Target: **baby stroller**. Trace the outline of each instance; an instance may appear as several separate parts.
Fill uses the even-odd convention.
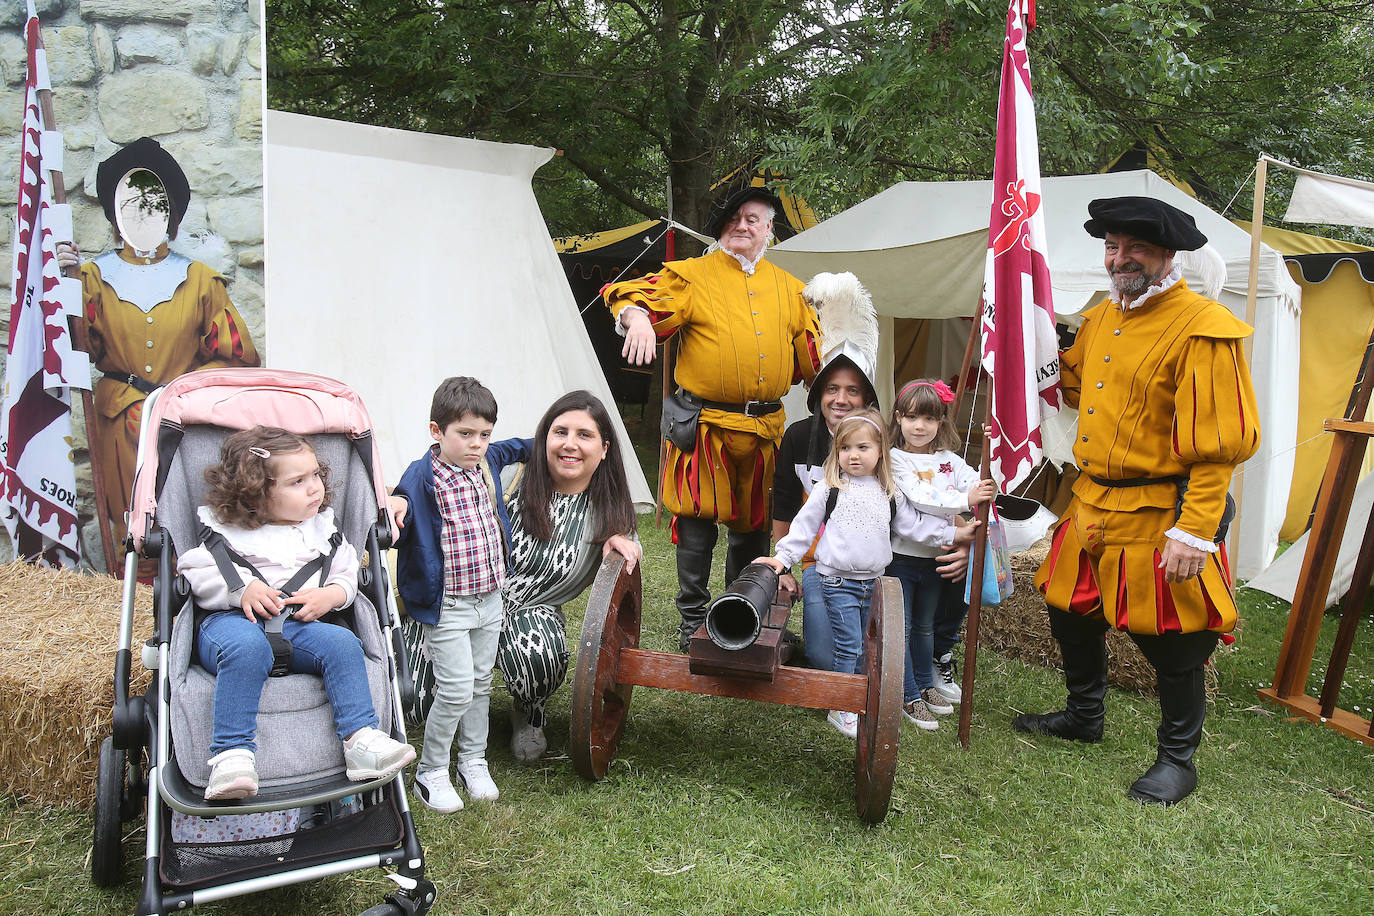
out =
[[[322,464],[331,469],[335,514],[345,539],[359,548],[362,564],[356,604],[334,616],[360,636],[379,729],[405,741],[402,695],[412,693],[399,634],[397,610],[381,553],[395,534],[384,507],[386,495],[368,414],[355,392],[337,381],[307,373],[256,369],[210,369],[181,376],[148,398],[144,408],[132,505],[116,668],[113,734],[102,743],[99,759],[92,866],[93,883],[107,887],[120,880],[122,823],[137,819],[141,799],[146,797],[146,841],[143,891],[137,914],[162,914],[206,902],[366,868],[384,868],[399,887],[363,916],[424,914],[436,898],[407,804],[402,774],[369,782],[348,782],[330,708],[319,677],[301,674],[270,677],[263,691],[257,732],[260,794],[234,802],[204,801],[215,679],[197,663],[192,647],[199,617],[185,580],[175,573],[178,552],[198,545],[197,511],[206,489],[204,468],[218,461],[221,443],[229,433],[262,423],[308,436]],[[155,671],[147,696],[129,696],[135,576],[139,557],[155,559],[154,636],[143,649],[143,663]]]

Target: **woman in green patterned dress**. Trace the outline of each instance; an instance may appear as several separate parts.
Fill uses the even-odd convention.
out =
[[[573,391],[558,399],[543,415],[530,446],[528,462],[503,468],[501,475],[510,517],[508,576],[503,592],[505,619],[496,660],[512,696],[512,752],[518,761],[528,763],[540,759],[548,746],[544,734],[546,702],[566,677],[569,655],[561,605],[577,596],[592,582],[603,558],[613,550],[624,555],[631,570],[642,553],[635,539],[636,519],[623,467],[621,453],[608,413],[600,400],[587,391]]]

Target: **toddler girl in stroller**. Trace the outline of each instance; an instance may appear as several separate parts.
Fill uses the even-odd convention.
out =
[[[258,426],[229,436],[222,446],[220,464],[206,469],[209,504],[198,507],[202,544],[180,556],[178,571],[185,577],[200,608],[208,612],[197,629],[196,652],[203,667],[216,676],[209,780],[205,800],[241,799],[256,794],[255,739],[260,693],[275,664],[292,672],[320,674],[331,706],[350,781],[372,780],[390,776],[415,759],[414,749],[381,731],[369,692],[361,642],[350,630],[319,619],[354,602],[359,565],[358,551],[338,534],[329,504],[328,472],[305,439],[279,428]]]

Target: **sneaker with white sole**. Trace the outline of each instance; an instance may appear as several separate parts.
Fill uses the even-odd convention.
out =
[[[464,804],[451,782],[447,768],[436,768],[417,773],[414,779],[414,789],[421,802],[428,807],[442,813],[452,813],[463,809]]]
[[[831,710],[827,716],[827,722],[844,736],[850,739],[857,739],[858,727],[858,717],[856,713],[847,711]]]
[[[376,728],[364,727],[355,732],[344,744],[344,755],[347,778],[352,781],[363,781],[390,777],[416,758],[415,750],[407,744],[396,740]]]
[[[934,715],[927,707],[926,703],[918,698],[902,705],[902,715],[909,722],[924,730],[934,730],[938,729],[938,723]]]
[[[208,760],[211,770],[204,797],[208,801],[241,799],[256,795],[258,790],[258,777],[255,767],[255,753],[247,748],[232,748],[221,752]]]
[[[954,713],[954,707],[936,688],[932,687],[921,690],[921,699],[930,711],[938,715],[944,715]]]
[[[951,651],[946,653],[934,660],[934,687],[948,701],[952,703],[960,703],[962,698],[962,693],[958,678],[957,664]]]
[[[547,751],[547,741],[542,728],[532,725],[527,719],[523,710],[518,704],[512,704],[511,711],[512,732],[511,745],[512,753],[516,760],[523,764],[530,764],[539,761]]]
[[[487,760],[481,758],[467,760],[460,760],[456,767],[458,776],[471,801],[496,801],[499,797],[499,790],[490,776]]]

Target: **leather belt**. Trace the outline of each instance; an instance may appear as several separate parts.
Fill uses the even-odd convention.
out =
[[[1088,475],[1089,479],[1101,486],[1109,488],[1123,488],[1147,486],[1156,484],[1167,483],[1177,486],[1187,481],[1188,477],[1178,476],[1169,476],[1157,478],[1135,478],[1113,479],[1104,478]]]
[[[702,407],[743,414],[752,418],[766,416],[783,408],[782,401],[765,401],[751,400],[742,404],[722,402],[706,399],[691,393],[683,389],[679,389],[689,400],[699,403]]]
[[[108,372],[103,372],[103,377],[110,380],[128,385],[145,394],[150,394],[159,388],[159,384],[145,380],[133,374],[123,374]]]

